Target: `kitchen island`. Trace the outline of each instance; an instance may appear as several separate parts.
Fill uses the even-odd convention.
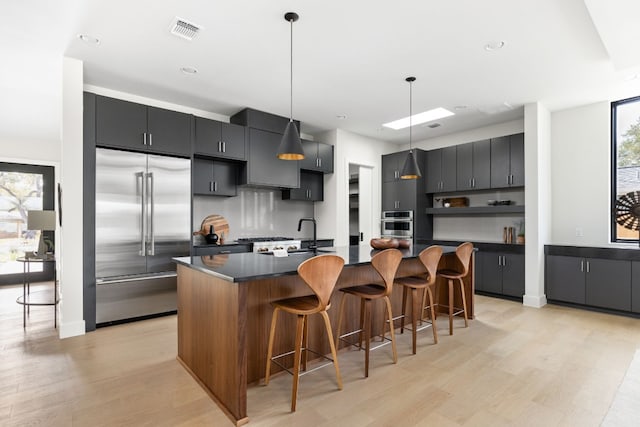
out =
[[[178,359],[237,426],[247,423],[247,384],[256,383],[264,376],[270,323],[272,311],[270,301],[312,294],[311,290],[297,275],[297,265],[316,254],[309,252],[292,254],[281,258],[264,254],[244,253],[176,258],[178,277]],[[380,281],[380,277],[370,265],[371,257],[377,252],[367,245],[355,246],[319,249],[318,254],[333,253],[345,259],[345,266],[336,285],[336,289]],[[423,273],[424,269],[417,256],[427,246],[414,244],[411,248],[403,250],[403,259],[395,277],[403,277]],[[283,332],[295,330],[295,316],[281,316],[274,346],[274,355],[293,349],[294,334]],[[309,347],[326,354],[330,352],[322,322],[312,316],[309,320]],[[354,298],[347,306],[344,331],[357,329],[359,321],[359,304]],[[473,319],[474,263],[472,256],[470,273],[465,282],[468,316]],[[440,268],[456,266],[455,248],[445,246]],[[401,313],[401,290],[399,286],[393,290],[392,305],[394,317]],[[440,301],[447,301],[447,286],[440,286]],[[381,312],[373,315],[373,325],[382,326]],[[333,326],[337,321],[337,310],[328,310]],[[373,334],[380,332],[374,328]]]

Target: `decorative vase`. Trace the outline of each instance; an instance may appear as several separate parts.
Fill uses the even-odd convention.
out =
[[[523,235],[518,235],[516,239],[516,243],[519,244],[524,244],[525,242],[525,236]]]

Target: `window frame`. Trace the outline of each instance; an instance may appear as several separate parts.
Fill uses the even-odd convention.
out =
[[[618,238],[617,231],[616,212],[617,190],[618,185],[617,178],[618,161],[617,120],[617,108],[622,105],[633,103],[640,103],[640,96],[633,97],[611,102],[611,120],[610,124],[611,140],[611,160],[610,167],[611,179],[610,202],[610,210],[611,214],[610,221],[610,241],[613,243],[638,243],[639,238],[631,239],[624,239]],[[638,189],[640,192],[640,185]]]

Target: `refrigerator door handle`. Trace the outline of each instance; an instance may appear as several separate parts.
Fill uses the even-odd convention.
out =
[[[152,256],[155,255],[155,244],[154,221],[154,180],[153,173],[147,173],[149,187],[147,193],[149,201],[148,205],[149,213],[148,231],[149,235],[150,246],[148,254]]]
[[[140,179],[141,197],[140,201],[141,209],[140,237],[140,247],[139,256],[146,256],[146,206],[146,186],[144,176],[144,172],[137,172],[136,175],[136,180]]]

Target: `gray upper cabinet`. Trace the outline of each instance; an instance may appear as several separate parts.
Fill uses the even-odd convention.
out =
[[[384,182],[382,185],[382,211],[405,210],[417,211],[417,180],[399,180],[395,182]],[[414,223],[418,220],[415,218]]]
[[[427,193],[449,192],[456,190],[456,172],[457,168],[456,161],[456,146],[449,147],[433,150],[427,152],[426,179],[426,189]]]
[[[197,117],[195,119],[195,134],[194,153],[196,154],[214,157],[238,160],[246,160],[246,140],[245,136],[246,128],[243,126],[231,123],[226,123],[208,119]]]
[[[456,189],[459,191],[485,189],[490,188],[491,145],[489,140],[483,140],[471,143],[463,144],[456,146]]]
[[[300,161],[300,169],[326,173],[333,173],[334,155],[334,150],[332,145],[313,141],[302,140],[305,158]]]
[[[300,173],[300,188],[294,189],[288,189],[282,190],[282,200],[294,200],[315,202],[316,201],[323,201],[323,192],[324,176],[322,173],[314,172],[309,172],[301,170]]]
[[[524,186],[524,133],[491,139],[491,188],[499,188]]]
[[[191,155],[191,116],[187,114],[101,96],[96,96],[96,145],[106,147],[125,149],[144,152],[178,155],[187,157]]]
[[[403,151],[382,156],[382,176],[383,182],[391,182],[400,180],[400,175],[409,151]]]
[[[252,128],[248,128],[248,150],[247,163],[244,174],[241,178],[242,183],[250,185],[271,187],[288,188],[299,188],[299,168],[298,161],[282,160],[278,159],[277,154],[278,147],[282,138],[282,134]]]
[[[220,196],[237,196],[237,183],[238,165],[232,162],[216,161],[208,159],[194,158],[193,163],[193,194],[201,195]]]

